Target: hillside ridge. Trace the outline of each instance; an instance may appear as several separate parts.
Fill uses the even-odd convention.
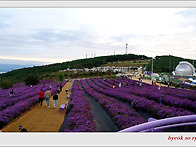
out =
[[[78,59],[70,61],[60,63],[48,64],[50,65],[37,66],[25,68],[14,70],[6,73],[0,74],[0,80],[6,79],[10,80],[14,82],[19,81],[24,81],[24,80],[29,74],[37,75],[41,77],[45,75],[60,71],[68,68],[72,69],[77,68],[75,69],[89,68],[89,69],[94,67],[105,66],[109,66],[108,63],[112,63],[111,66],[115,64],[118,65],[118,62],[131,61],[135,63],[138,60],[143,60],[143,65],[142,62],[137,66],[146,66],[146,70],[151,70],[151,64],[152,58],[144,55],[125,54],[123,55],[117,55],[101,56],[92,58]],[[179,57],[168,55],[164,55],[162,56],[156,56],[153,60],[153,66],[154,72],[172,72],[181,60],[182,61],[187,61],[191,63],[196,63],[196,60],[186,59]]]

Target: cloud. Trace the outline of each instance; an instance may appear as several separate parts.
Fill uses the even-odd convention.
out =
[[[59,9],[51,8],[0,8],[0,58],[9,59],[16,59],[48,62],[60,62],[83,58],[87,55],[89,57],[96,52],[96,56],[111,55],[115,51],[116,54],[125,54],[125,43],[128,43],[128,53],[143,54],[149,56],[154,56],[158,55],[171,54],[194,59],[196,55],[194,55],[196,43],[196,21],[195,17],[196,13],[196,8],[187,9],[181,8],[176,9],[170,8],[107,8],[57,8]],[[185,50],[190,52],[183,53]]]
[[[11,25],[5,22],[2,22],[0,19],[0,28],[3,29],[7,28]]]

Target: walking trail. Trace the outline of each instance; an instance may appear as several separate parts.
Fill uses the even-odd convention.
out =
[[[152,80],[146,79],[142,79],[142,82],[152,85]],[[133,80],[139,81],[139,76],[135,76],[137,77],[133,76],[132,79]],[[167,85],[161,84],[161,86],[165,87],[169,87]],[[157,85],[160,85],[160,83],[157,83]],[[171,85],[170,87],[172,87]]]
[[[67,82],[62,89],[62,93],[61,91],[58,95],[59,97],[57,103],[57,108],[53,108],[53,100],[51,96],[50,101],[50,107],[48,108],[45,104],[45,99],[43,102],[42,106],[37,106],[39,105],[34,106],[30,111],[28,111],[20,117],[15,120],[9,124],[4,128],[0,131],[5,132],[19,132],[19,126],[22,125],[22,127],[27,129],[28,132],[59,132],[59,130],[64,120],[65,113],[63,111],[59,112],[59,109],[61,104],[65,104],[67,100],[67,95],[65,91],[66,89],[70,89],[72,86],[73,82]],[[69,90],[68,95],[72,94],[71,93]]]

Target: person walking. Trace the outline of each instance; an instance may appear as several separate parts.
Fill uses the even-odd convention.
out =
[[[170,82],[168,81],[167,85],[168,83],[168,88],[170,86]]]
[[[39,98],[39,102],[40,106],[42,106],[44,94],[43,90],[42,89],[38,92]]]
[[[162,89],[161,88],[161,82],[158,87],[158,90]]]
[[[13,88],[10,92],[10,96],[14,95],[13,94]]]
[[[47,107],[50,107],[49,104],[50,99],[51,95],[50,89],[49,89],[45,92],[46,102]]]
[[[57,85],[57,93],[60,93],[60,85]]]
[[[66,94],[68,94],[68,89],[65,90]]]
[[[119,87],[121,87],[121,81],[119,84]]]
[[[55,109],[57,106],[57,102],[58,98],[57,91],[53,96],[53,105]]]
[[[182,89],[184,89],[184,86],[185,84],[183,80],[182,85]]]
[[[60,83],[60,91],[62,91],[62,85]]]

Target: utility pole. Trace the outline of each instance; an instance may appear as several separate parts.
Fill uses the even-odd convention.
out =
[[[87,53],[86,55],[86,60],[87,58]]]
[[[126,55],[127,53],[127,48],[128,44],[126,42]]]
[[[169,62],[169,73],[170,73],[171,61],[170,59]]]
[[[69,67],[68,76],[68,81],[70,81],[70,66],[67,67]]]

